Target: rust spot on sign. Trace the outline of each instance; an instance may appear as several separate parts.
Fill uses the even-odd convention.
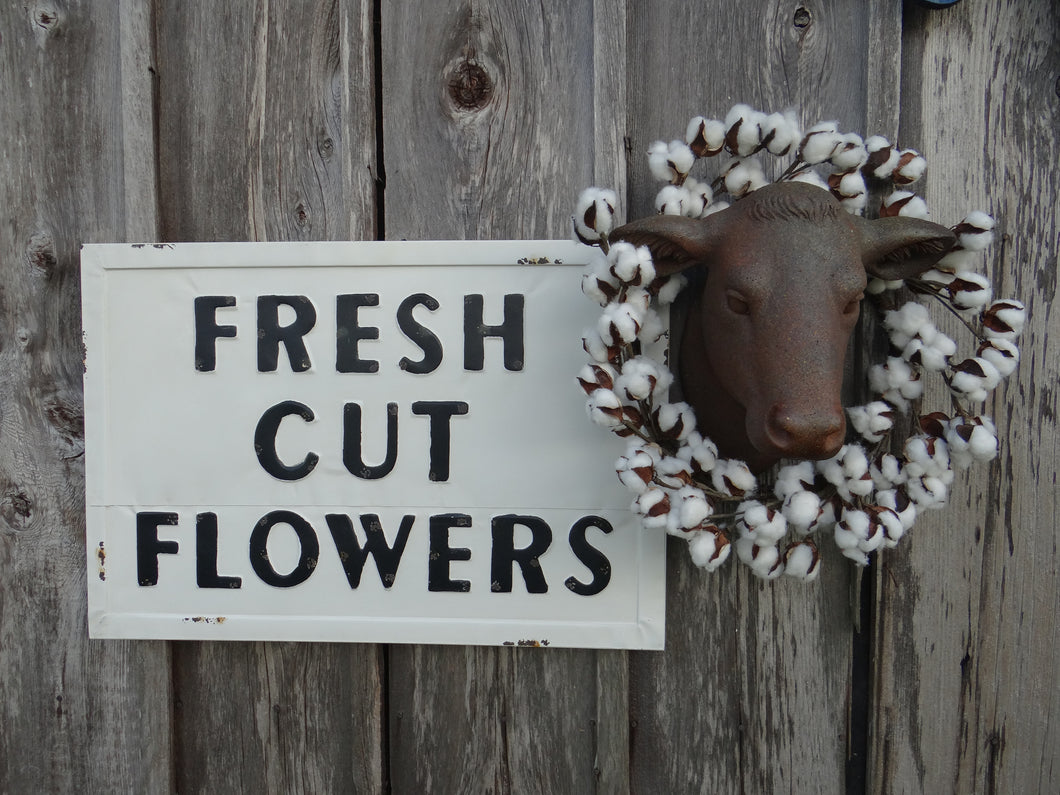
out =
[[[546,647],[550,646],[550,642],[546,640],[540,640],[522,639],[517,641],[506,641],[501,645],[515,647]]]
[[[196,616],[190,617],[183,618],[184,622],[212,624],[223,624],[228,619],[224,616],[213,617],[201,616]]]
[[[104,542],[100,541],[96,553],[98,564],[98,576],[101,581],[105,581],[106,577],[105,568],[105,561],[106,555],[104,546]]]

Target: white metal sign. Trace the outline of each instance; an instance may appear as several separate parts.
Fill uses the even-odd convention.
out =
[[[90,630],[92,637],[301,640],[661,648],[664,639],[664,535],[646,535],[630,514],[627,494],[605,463],[623,446],[586,422],[574,378],[584,358],[579,339],[597,312],[579,291],[581,247],[562,242],[498,242],[92,245],[82,249]]]

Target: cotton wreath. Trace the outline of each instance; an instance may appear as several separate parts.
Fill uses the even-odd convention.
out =
[[[672,303],[686,282],[680,274],[657,279],[650,251],[623,241],[609,244],[618,199],[612,190],[590,187],[579,196],[573,221],[576,239],[596,249],[582,279],[582,291],[603,308],[597,324],[584,332],[583,347],[591,360],[578,375],[590,419],[629,442],[614,466],[619,479],[633,494],[632,509],[646,529],[686,538],[693,563],[711,572],[721,566],[733,552],[760,577],[771,580],[784,574],[809,582],[820,572],[819,540],[830,534],[844,555],[863,567],[874,550],[895,547],[921,511],[944,507],[956,471],[998,456],[996,427],[981,405],[1019,362],[1017,340],[1026,319],[1023,303],[1013,299],[994,300],[991,280],[972,268],[993,241],[995,220],[983,211],[970,212],[952,229],[959,242],[931,271],[903,281],[869,280],[866,301],[879,311],[892,348],[885,361],[870,366],[866,380],[875,400],[848,409],[850,439],[831,460],[781,462],[767,477],[757,478],[743,461],[720,458],[716,444],[697,431],[691,406],[667,400],[673,373],[652,351],[667,332],[658,309]],[[864,215],[871,195],[884,194],[875,214],[929,219],[926,202],[906,188],[922,176],[927,163],[916,151],[896,147],[883,137],[841,133],[835,122],[823,122],[801,131],[792,113],[765,114],[740,103],[723,120],[693,117],[682,140],[654,142],[647,152],[651,173],[665,183],[655,200],[657,212],[702,219],[769,183],[762,161],[771,156],[790,159],[775,181],[802,181],[830,191],[850,214]],[[940,377],[950,389],[950,407],[919,415],[912,435],[901,441],[894,438],[897,415],[918,408],[926,376]],[[974,341],[974,355],[960,354],[958,343],[937,329],[928,306],[942,306],[957,316]],[[722,163],[712,180],[689,176],[699,160]],[[896,291],[904,286],[913,297],[901,303]]]

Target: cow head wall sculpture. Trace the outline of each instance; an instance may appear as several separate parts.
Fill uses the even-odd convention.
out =
[[[723,455],[744,460],[755,472],[764,470],[781,458],[825,459],[834,455],[843,444],[846,426],[840,400],[845,355],[869,275],[889,280],[908,278],[930,269],[957,241],[949,229],[927,221],[901,217],[870,220],[848,214],[828,191],[798,182],[782,182],[761,188],[727,209],[702,219],[659,215],[617,228],[610,238],[650,247],[658,275],[665,276],[694,267],[706,268],[701,288],[691,297],[680,343],[677,372],[684,399],[695,408],[700,431],[714,439]]]

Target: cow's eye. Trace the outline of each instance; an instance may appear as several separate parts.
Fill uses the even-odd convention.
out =
[[[737,293],[729,290],[726,294],[726,303],[728,308],[734,313],[740,315],[750,315],[750,305],[744,297]]]

